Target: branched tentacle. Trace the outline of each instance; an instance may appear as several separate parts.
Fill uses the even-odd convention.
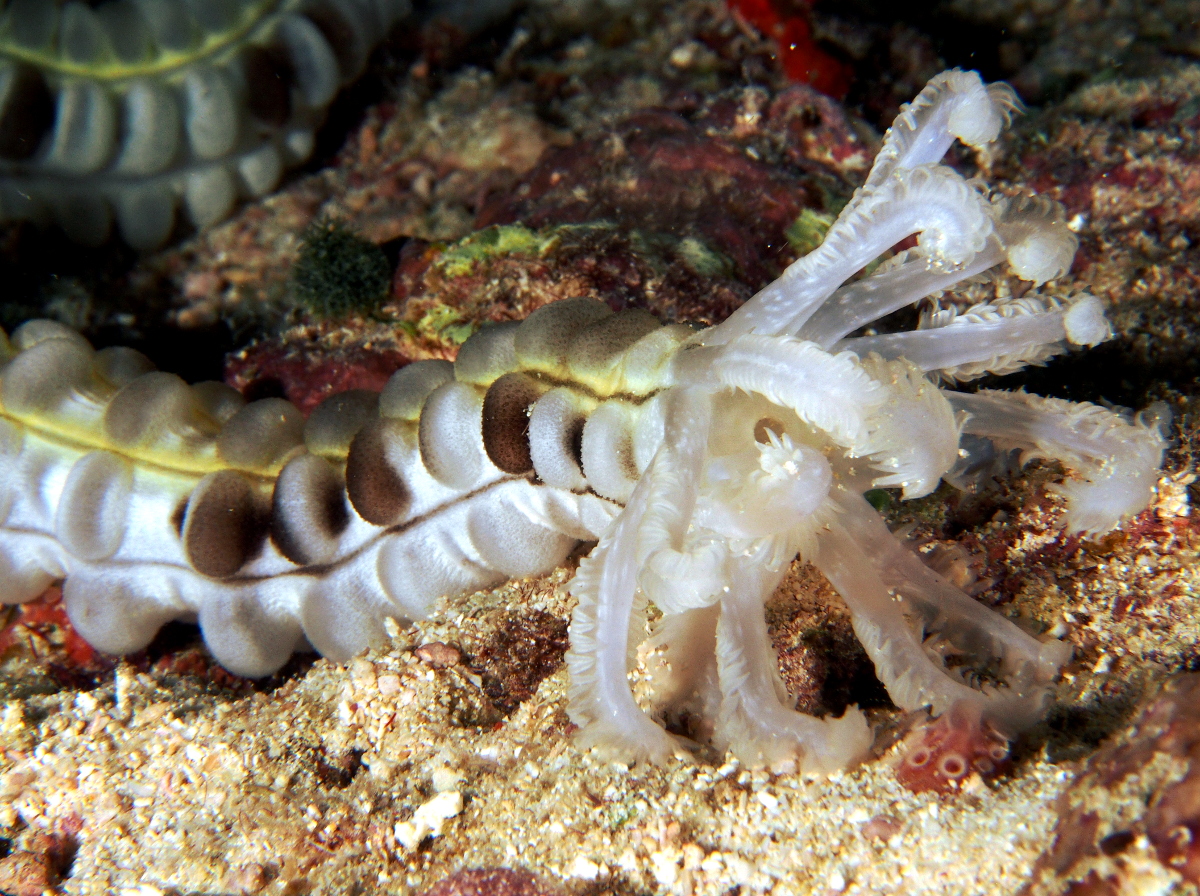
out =
[[[894,539],[877,513],[861,498],[840,493],[835,500],[841,512],[813,561],[850,605],[855,629],[894,701],[907,710],[930,707],[936,715],[960,701],[981,707],[986,718],[1001,730],[1017,733],[1039,719],[1046,708],[1050,683],[1070,654],[1069,646],[1056,642],[1041,643],[950,585]],[[989,690],[977,689],[950,673],[931,656],[926,644],[930,634],[954,644],[980,662],[998,666],[1003,680]]]
[[[795,711],[780,678],[762,610],[762,595],[772,593],[782,576],[782,571],[771,572],[743,561],[738,563],[728,595],[723,598],[716,633],[716,652],[723,698],[716,721],[714,742],[729,749],[750,766],[768,766],[779,769],[791,764],[810,774],[828,774],[864,758],[873,739],[863,713],[856,707],[851,707],[839,718],[820,719]]]
[[[721,323],[700,336],[702,343],[716,346],[744,334],[798,333],[818,307],[855,273],[905,238],[918,233],[918,244],[929,265],[942,269],[957,269],[966,265],[985,248],[995,229],[988,202],[962,176],[942,166],[928,165],[903,172],[875,186],[864,188],[833,224],[821,246],[792,264],[781,276]]]
[[[1055,489],[1067,499],[1067,525],[1070,530],[1095,535],[1108,531],[1128,516],[1148,506],[1158,479],[1165,445],[1156,411],[1132,417],[1088,403],[1076,403],[1024,393],[984,390],[974,394],[951,393],[952,404],[969,415],[963,431],[986,438],[1003,451],[1019,450],[1022,460],[1043,458],[1060,461],[1079,478],[1069,479]]]

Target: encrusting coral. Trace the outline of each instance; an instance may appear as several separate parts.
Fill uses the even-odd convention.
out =
[[[315,131],[339,88],[360,75],[371,49],[410,8],[408,0],[158,0],[108,0],[98,3],[9,0],[0,3],[0,220],[54,221],[79,243],[100,244],[108,237],[114,219],[123,239],[136,248],[155,248],[170,236],[179,204],[194,227],[203,228],[225,217],[239,196],[259,197],[275,189],[284,167],[304,161],[312,153]]]
[[[522,322],[485,328],[464,343],[455,361],[422,361],[399,370],[382,391],[335,394],[305,419],[280,398],[248,403],[222,384],[187,385],[127,349],[94,350],[74,332],[42,320],[16,330],[0,381],[0,601],[28,601],[58,578],[72,623],[96,647],[118,653],[139,649],[171,618],[196,618],[216,659],[243,675],[268,674],[306,644],[339,661],[383,640],[385,618],[422,618],[441,597],[552,569],[582,540],[599,540],[570,586],[579,602],[570,628],[570,713],[582,740],[633,759],[661,761],[681,746],[634,701],[626,674],[649,600],[663,613],[652,637],[656,709],[703,719],[713,740],[752,764],[822,772],[846,766],[865,753],[872,738],[859,709],[824,721],[793,711],[780,682],[762,608],[796,555],[814,563],[846,600],[858,635],[897,706],[952,715],[1004,738],[1039,720],[1068,646],[1029,635],[948,583],[893,537],[863,493],[894,486],[907,498],[929,494],[943,478],[962,483],[1013,450],[1063,463],[1067,528],[1097,535],[1150,503],[1164,445],[1155,420],[1018,392],[955,393],[937,384],[1010,371],[1110,335],[1098,299],[1038,297],[926,314],[912,332],[854,336],[875,320],[1001,264],[1038,285],[1067,271],[1076,247],[1060,206],[1037,199],[992,198],[940,162],[955,138],[976,147],[993,141],[1016,103],[1010,90],[953,70],[935,78],[892,126],[868,178],[817,247],[720,325],[699,331],[582,297],[548,304]],[[915,233],[918,245],[853,281],[867,264]]]

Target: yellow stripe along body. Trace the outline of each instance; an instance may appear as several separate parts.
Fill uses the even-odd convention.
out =
[[[510,576],[543,572],[559,564],[579,538],[597,538],[618,511],[662,438],[655,400],[678,346],[694,332],[684,325],[664,326],[643,311],[614,314],[598,300],[572,299],[544,307],[524,322],[486,328],[462,346],[458,362],[420,361],[400,370],[380,394],[352,391],[328,399],[306,420],[281,398],[245,403],[234,390],[215,382],[189,386],[128,349],[94,350],[75,332],[42,320],[16,330],[0,380],[0,602],[29,600],[61,577],[68,613],[85,638],[101,649],[119,654],[141,648],[169,618],[198,619],[216,658],[234,671],[257,676],[276,669],[306,638],[323,653],[342,660],[380,638],[383,617],[423,617],[439,596],[492,585]]]

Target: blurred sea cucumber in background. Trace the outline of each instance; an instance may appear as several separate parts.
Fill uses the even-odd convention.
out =
[[[410,8],[408,0],[118,0],[98,3],[15,0],[0,4],[0,220],[55,222],[77,242],[97,246],[109,237],[114,221],[122,238],[137,249],[159,247],[173,231],[178,211],[199,230],[224,218],[240,197],[259,197],[276,188],[284,168],[303,162],[313,151],[314,135],[338,90],[361,74],[372,48]]]

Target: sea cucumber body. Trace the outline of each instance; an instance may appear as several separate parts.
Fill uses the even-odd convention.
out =
[[[597,300],[557,302],[520,324],[487,328],[464,345],[458,362],[420,361],[399,371],[380,396],[360,391],[332,397],[304,422],[293,406],[277,398],[247,404],[232,390],[215,383],[188,386],[125,349],[94,350],[70,330],[38,321],[13,333],[14,354],[0,372],[0,602],[33,599],[55,580],[63,578],[66,610],[84,638],[102,650],[124,654],[141,648],[170,619],[196,619],[219,662],[238,673],[260,676],[276,669],[306,640],[324,654],[342,660],[381,639],[383,618],[424,618],[440,596],[491,586],[509,577],[542,573],[559,564],[579,539],[595,539],[610,523],[663,436],[653,397],[675,347],[693,331],[686,327],[663,327],[643,312],[614,313]]]
[[[783,687],[762,610],[796,556],[814,564],[845,600],[855,632],[897,707],[943,713],[1008,739],[1043,718],[1070,644],[1033,636],[942,578],[892,534],[864,493],[892,487],[908,499],[931,494],[944,479],[969,487],[988,475],[989,458],[1040,457],[1063,463],[1064,525],[1069,531],[1100,535],[1151,504],[1165,449],[1158,409],[1138,414],[1018,392],[961,392],[941,385],[1012,370],[1100,342],[1112,333],[1098,298],[1037,294],[924,313],[913,330],[854,335],[895,311],[1001,265],[1037,285],[1068,271],[1077,242],[1056,202],[988,197],[939,160],[955,139],[982,146],[993,140],[1017,101],[1004,85],[985,85],[976,73],[950,71],[936,77],[898,117],[867,179],[818,246],[721,324],[699,331],[584,297],[553,302],[518,323],[486,327],[462,345],[455,361],[420,361],[397,371],[379,394],[357,390],[330,397],[306,419],[280,398],[248,403],[223,384],[188,385],[126,349],[95,351],[78,334],[43,320],[17,329],[0,373],[0,603],[27,600],[61,577],[68,614],[83,636],[100,649],[122,652],[140,648],[170,618],[197,618],[215,658],[235,672],[265,675],[306,642],[339,661],[381,639],[384,619],[426,617],[437,598],[552,569],[580,539],[598,542],[573,577],[567,709],[581,740],[635,760],[665,761],[680,745],[635,701],[627,674],[652,601],[659,612],[647,656],[656,711],[703,719],[716,743],[750,764],[828,773],[865,757],[873,739],[865,715],[851,706],[839,720],[797,714]],[[918,245],[856,279],[864,264],[915,233]]]
[[[107,239],[114,220],[124,240],[137,248],[153,248],[168,239],[180,205],[192,225],[202,228],[222,219],[239,197],[258,197],[274,189],[284,168],[304,161],[312,151],[314,134],[337,90],[360,74],[371,49],[410,8],[408,0],[115,0],[97,4],[13,0],[0,4],[0,220],[54,221],[78,242],[95,245]]]

